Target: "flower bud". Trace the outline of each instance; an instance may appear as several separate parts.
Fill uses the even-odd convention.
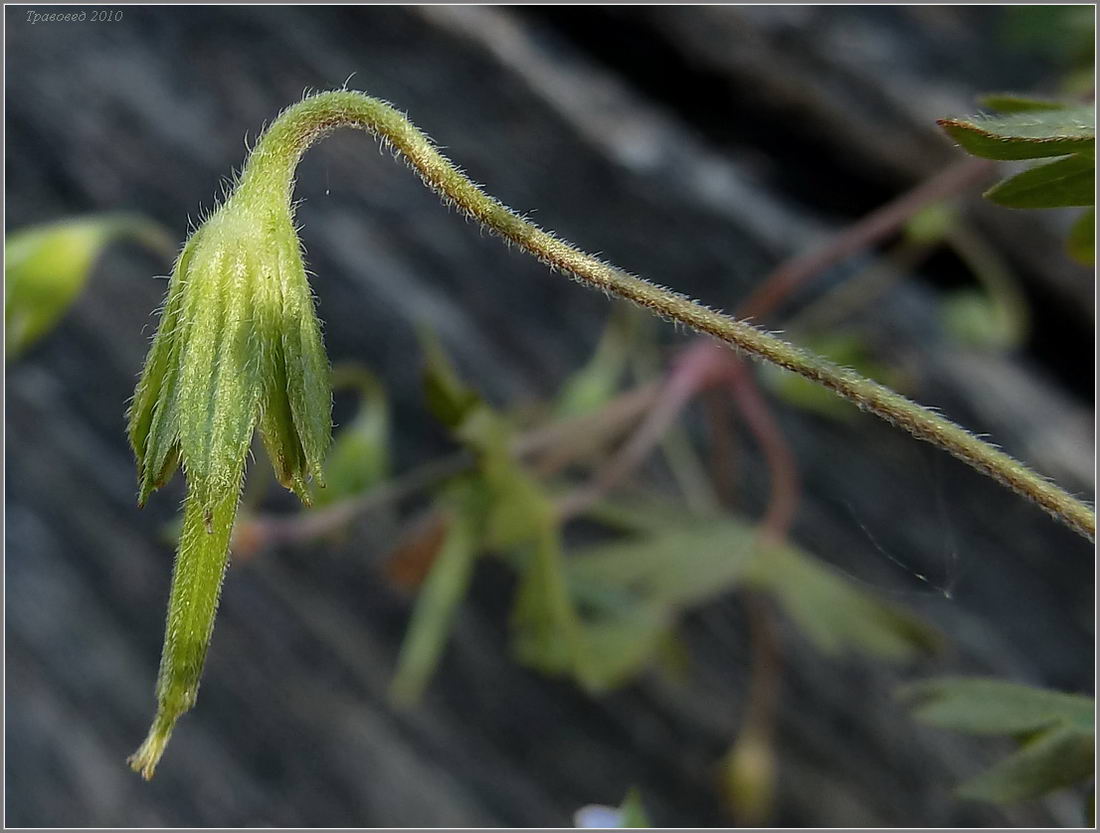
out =
[[[107,246],[120,239],[130,239],[158,252],[173,248],[164,230],[153,221],[137,215],[123,214],[101,214],[67,219],[52,223],[19,229],[7,236],[5,270],[5,336],[6,360],[11,361],[56,326],[82,291],[98,259]]]
[[[176,262],[163,314],[129,412],[129,437],[137,459],[140,503],[170,478],[182,462],[188,485],[183,527],[175,568],[157,693],[158,712],[147,741],[131,759],[132,766],[150,778],[177,719],[194,704],[216,611],[247,455],[255,428],[259,428],[279,481],[308,504],[310,477],[319,482],[331,431],[331,393],[327,360],[288,200],[278,191],[241,187],[188,241]]]

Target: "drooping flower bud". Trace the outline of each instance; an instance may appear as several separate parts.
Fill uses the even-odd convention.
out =
[[[146,742],[130,760],[134,768],[150,778],[177,719],[194,704],[217,607],[248,450],[258,427],[280,482],[309,503],[309,478],[321,483],[324,456],[330,440],[332,403],[328,363],[292,217],[288,188],[263,187],[263,178],[247,176],[264,143],[260,142],[235,193],[189,239],[175,264],[161,321],[129,411],[129,437],[136,456],[141,504],[183,464],[188,487],[183,526],[173,577],[164,647],[157,687],[158,712]]]

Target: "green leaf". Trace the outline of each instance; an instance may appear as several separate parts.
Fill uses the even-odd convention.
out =
[[[1075,221],[1070,230],[1067,240],[1067,249],[1072,257],[1087,265],[1092,265],[1095,260],[1095,227],[1096,223],[1095,210],[1091,207]]]
[[[851,422],[860,418],[860,411],[821,386],[803,377],[773,365],[765,365],[760,368],[761,380],[779,397],[790,404],[821,416],[843,422]],[[860,334],[851,330],[839,330],[826,335],[804,340],[807,348],[839,364],[895,389],[901,388],[903,381],[897,372],[875,360]]]
[[[630,358],[630,347],[635,335],[636,325],[640,311],[632,305],[621,302],[612,305],[612,312],[593,356],[585,366],[567,379],[558,395],[554,411],[555,417],[562,419],[594,411],[611,399],[618,387]]]
[[[628,791],[620,808],[621,818],[620,827],[625,828],[647,828],[652,826],[645,811],[642,801],[640,790],[636,787],[631,787]]]
[[[461,382],[452,364],[444,352],[437,336],[423,326],[418,333],[426,359],[423,380],[425,395],[429,409],[442,424],[450,428],[457,428],[473,408],[481,402],[480,397],[471,389]]]
[[[914,717],[923,722],[939,727],[977,734],[1016,734],[1044,729],[1056,724],[1066,724],[1083,733],[1092,734],[1094,701],[1089,697],[1041,689],[990,678],[946,677],[923,681],[906,686],[899,691],[899,697],[914,704]]]
[[[1055,100],[1038,98],[1011,93],[992,93],[978,97],[979,104],[986,108],[1004,113],[1012,113],[1057,110],[1067,109],[1071,105]]]
[[[594,588],[613,588],[630,598],[671,608],[693,605],[723,594],[740,583],[755,552],[756,529],[747,523],[731,520],[691,527],[677,527],[646,538],[624,540],[579,550],[568,560],[569,583],[582,598],[590,597]]]
[[[560,543],[556,528],[544,526],[526,559],[512,615],[513,649],[518,660],[549,675],[572,673],[583,686],[593,680],[588,671],[579,620],[565,582]]]
[[[55,327],[82,290],[96,261],[109,244],[122,238],[133,238],[159,251],[169,248],[165,232],[153,222],[140,217],[127,215],[103,215],[72,219],[20,229],[7,235],[5,271],[5,341],[8,360],[14,358]]]
[[[998,204],[1009,208],[1028,209],[1093,205],[1095,193],[1095,161],[1093,157],[1077,154],[1050,163],[1039,165],[999,183],[985,193],[985,197]]]
[[[941,302],[940,314],[945,328],[957,341],[970,346],[995,349],[1005,349],[1013,346],[1018,340],[1015,332],[996,303],[987,293],[980,290],[967,288],[952,291],[946,294]]]
[[[1047,730],[1023,745],[1019,750],[990,769],[958,787],[957,792],[960,797],[995,802],[1012,802],[1037,798],[1054,790],[1074,785],[1089,779],[1094,771],[1094,737],[1067,726],[1062,726]]]
[[[539,482],[526,472],[511,452],[511,429],[507,419],[494,411],[459,380],[436,341],[424,339],[428,357],[428,390],[439,415],[451,426],[454,436],[476,454],[478,480],[486,494],[485,526],[479,545],[510,553],[521,577],[512,614],[513,650],[520,661],[549,674],[572,673],[584,685],[589,676],[579,621],[565,583],[557,516],[552,501]]]
[[[1080,106],[1057,110],[1018,112],[1003,116],[977,116],[966,119],[943,119],[937,123],[966,150],[974,155],[997,160],[1016,160],[1058,156],[1093,150],[1095,145],[1095,112],[1093,106]]]
[[[675,527],[647,535],[575,551],[565,564],[570,594],[583,614],[580,621],[586,661],[583,683],[589,691],[603,691],[620,685],[645,668],[661,652],[671,634],[674,620],[679,611],[724,593],[738,585],[754,552],[756,530],[751,525],[736,521],[725,521],[693,528]]]
[[[935,650],[941,641],[939,635],[915,616],[897,607],[881,602],[857,588],[854,584],[805,554],[788,546],[763,549],[753,562],[748,578],[754,585],[769,592],[809,639],[827,654],[839,654],[847,651],[856,652],[887,661],[904,661]]]
[[[337,432],[325,460],[325,489],[313,489],[314,506],[324,506],[344,498],[364,493],[387,479],[390,473],[390,412],[388,399],[384,385],[363,366],[349,364],[334,368],[332,375],[334,389],[353,387],[359,390],[361,397],[359,412],[349,424]]]
[[[484,495],[475,481],[467,481],[458,486],[454,486],[451,501],[453,505],[444,542],[425,583],[417,597],[414,613],[400,651],[397,670],[389,692],[393,700],[401,704],[413,704],[419,699],[442,654],[458,605],[467,593],[484,521]]]
[[[644,602],[631,604],[590,621],[582,620],[581,631],[587,663],[584,685],[589,692],[604,692],[625,684],[647,667],[667,645],[667,641],[671,635],[671,626],[667,609],[662,605]]]

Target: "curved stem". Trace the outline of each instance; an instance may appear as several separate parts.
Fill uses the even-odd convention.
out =
[[[334,91],[310,97],[282,112],[255,148],[235,196],[245,197],[249,191],[271,195],[271,189],[283,190],[289,200],[295,167],[305,150],[322,135],[340,126],[364,129],[396,148],[418,172],[426,185],[484,226],[527,250],[553,269],[565,271],[587,285],[632,301],[660,316],[716,338],[747,353],[817,382],[858,406],[943,449],[1026,498],[1091,541],[1095,534],[1095,513],[1089,506],[990,444],[943,417],[881,385],[782,340],[747,323],[708,308],[676,292],[651,283],[591,256],[531,223],[481,190],[436,149],[431,140],[390,104],[358,92]]]

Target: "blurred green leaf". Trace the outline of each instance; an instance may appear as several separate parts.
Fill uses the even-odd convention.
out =
[[[917,618],[896,607],[879,602],[793,547],[759,549],[757,527],[734,518],[690,527],[677,526],[646,535],[575,551],[566,563],[570,589],[579,606],[594,665],[606,672],[599,682],[602,687],[615,686],[643,668],[654,656],[679,613],[747,583],[774,596],[805,634],[825,652],[857,651],[886,660],[905,660],[938,647],[940,637]]]
[[[1047,730],[1022,745],[1019,750],[983,773],[959,786],[956,791],[960,797],[995,802],[1012,802],[1037,798],[1054,790],[1075,785],[1092,777],[1094,770],[1094,741],[1091,733],[1085,734],[1065,725]]]
[[[481,403],[481,398],[460,380],[450,360],[445,353],[437,336],[425,327],[421,327],[418,332],[425,359],[423,378],[424,391],[429,410],[444,426],[454,429],[460,426],[471,410]]]
[[[635,336],[639,310],[631,304],[617,302],[611,306],[611,314],[592,357],[586,365],[566,380],[556,399],[553,416],[562,419],[594,411],[610,400],[618,389],[630,358],[630,348]]]
[[[166,233],[154,222],[135,215],[101,215],[66,220],[17,230],[6,236],[5,289],[5,341],[8,361],[16,357],[53,328],[78,296],[86,283],[96,261],[110,243],[123,238],[131,238],[161,253],[172,249]]]
[[[727,592],[740,583],[755,548],[755,530],[751,525],[736,521],[722,521],[691,528],[678,526],[650,535],[594,546],[574,552],[566,562],[569,591],[582,612],[581,625],[588,663],[585,684],[590,691],[601,691],[621,685],[648,666],[665,647],[678,612]]]
[[[584,599],[593,587],[614,588],[628,595],[632,599],[670,608],[678,608],[698,603],[722,594],[740,583],[755,553],[757,531],[752,525],[736,520],[724,520],[691,527],[678,526],[650,536],[617,541],[576,551],[568,561],[569,582]]]
[[[910,705],[917,720],[935,726],[974,734],[1031,735],[1017,751],[990,769],[960,786],[957,791],[962,797],[999,802],[1016,801],[1038,797],[1052,790],[1082,782],[1092,774],[1094,757],[1094,701],[1090,697],[1042,689],[991,678],[946,677],[917,682],[903,687],[898,692],[899,697]]]
[[[647,828],[652,826],[645,811],[640,791],[637,787],[631,787],[628,791],[620,808],[622,828]]]
[[[821,386],[795,374],[772,365],[766,365],[760,368],[761,379],[780,399],[802,409],[837,421],[850,422],[859,418],[860,411]],[[828,334],[801,340],[806,347],[840,365],[854,369],[861,374],[895,389],[902,388],[904,380],[892,369],[875,361],[860,334],[852,330],[838,330]]]
[[[1090,4],[1070,5],[1047,4],[1010,6],[1004,7],[1000,34],[1006,44],[1027,53],[1040,55],[1064,67],[1090,65],[1093,61],[1095,37],[1094,20],[1094,7]]]
[[[931,245],[940,243],[947,234],[948,230],[959,222],[959,213],[953,204],[945,201],[940,201],[929,204],[912,216],[905,226],[905,232],[908,239],[916,243]]]
[[[485,528],[479,546],[508,553],[521,576],[512,615],[513,650],[520,661],[549,674],[572,673],[584,684],[587,666],[576,613],[566,587],[562,564],[560,534],[555,506],[538,481],[527,473],[511,452],[511,425],[460,381],[437,341],[426,334],[421,336],[428,354],[426,387],[436,415],[451,427],[453,435],[476,455],[476,479],[481,483],[487,500]]]
[[[944,327],[956,340],[969,346],[998,349],[1010,347],[1016,343],[1015,332],[1006,327],[1004,317],[993,300],[986,293],[976,289],[958,289],[946,294],[941,302],[940,312]]]
[[[390,413],[388,397],[384,385],[362,365],[346,364],[335,367],[332,374],[334,390],[349,387],[357,388],[362,398],[358,413],[350,423],[336,432],[325,461],[325,489],[312,489],[315,508],[327,505],[344,498],[364,493],[386,480],[390,474]]]
[[[520,661],[549,675],[572,673],[582,685],[588,687],[592,681],[578,618],[565,582],[560,543],[556,528],[543,527],[540,531],[532,549],[527,554],[512,615],[513,635],[513,650]]]
[[[748,576],[753,585],[770,593],[806,636],[826,654],[836,654],[851,651],[888,661],[904,661],[938,649],[941,639],[935,631],[912,614],[876,599],[813,558],[787,546],[763,549],[754,560]]]
[[[617,688],[629,682],[667,649],[672,627],[667,609],[662,605],[646,602],[633,602],[624,607],[608,611],[598,618],[589,620],[581,619],[581,635],[584,642],[587,662],[584,686],[590,692],[597,693]]]
[[[911,704],[915,719],[936,726],[975,734],[1014,734],[1044,729],[1056,724],[1065,724],[1087,734],[1092,734],[1094,702],[1090,697],[1047,690],[990,678],[944,677],[912,683],[899,690],[899,697]]]
[[[1038,98],[1011,93],[992,93],[978,97],[979,104],[986,108],[1004,113],[1011,113],[1066,109],[1070,104],[1055,100]]]
[[[976,116],[965,119],[943,119],[937,123],[966,150],[974,155],[997,160],[1017,160],[1067,155],[1073,153],[1093,151],[1095,146],[1095,112],[1093,106],[1075,106],[1058,110],[1017,112],[1001,116]]]
[[[1086,155],[1077,154],[1053,162],[1036,166],[997,184],[986,192],[985,196],[995,203],[1009,208],[1030,209],[1093,205],[1095,195],[1095,159]]]
[[[1087,265],[1092,265],[1095,260],[1095,229],[1096,223],[1095,210],[1090,208],[1075,221],[1070,230],[1067,240],[1067,249],[1072,257]]]
[[[447,532],[427,579],[418,594],[412,618],[401,647],[397,670],[391,686],[390,695],[399,704],[413,704],[419,699],[442,654],[458,605],[467,593],[484,521],[486,496],[477,480],[468,479],[453,483],[447,500],[450,510],[447,520]]]

